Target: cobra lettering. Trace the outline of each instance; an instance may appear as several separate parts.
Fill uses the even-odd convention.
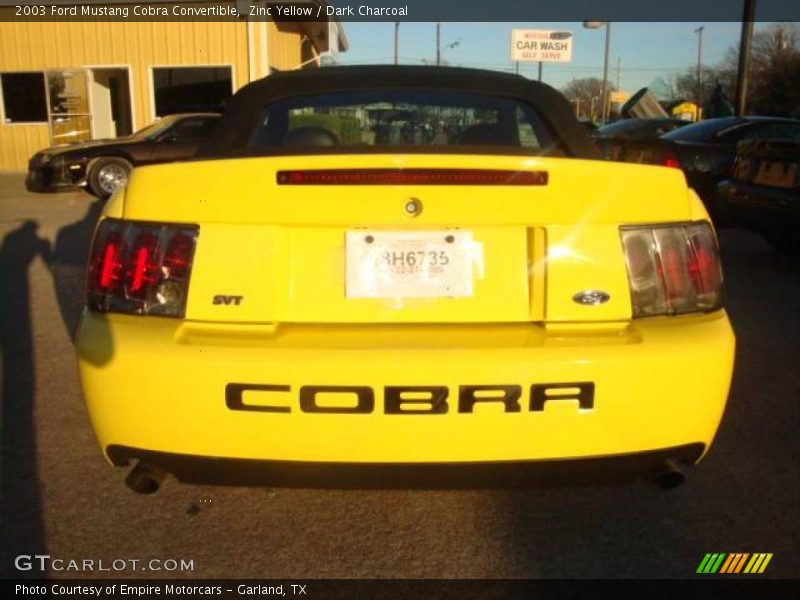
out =
[[[382,390],[382,412],[386,415],[446,415],[453,407],[458,414],[472,414],[483,404],[499,405],[505,413],[531,412],[544,412],[547,402],[575,401],[580,411],[594,409],[595,382],[555,382],[532,384],[527,390],[520,385],[460,385],[452,403],[447,401],[451,396],[451,389],[443,385],[421,386],[385,386]],[[371,414],[376,412],[376,389],[361,385],[302,385],[296,394],[290,385],[230,383],[225,388],[226,405],[230,410],[279,413],[295,412],[291,402],[296,401],[300,412],[320,414]],[[244,402],[244,393],[250,393],[255,400],[260,392],[264,402]]]

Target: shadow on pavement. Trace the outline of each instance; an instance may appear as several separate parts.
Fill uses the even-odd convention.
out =
[[[800,316],[796,300],[800,295],[800,263],[797,258],[775,251],[756,235],[734,230],[721,232],[721,246],[726,281],[727,307],[737,339],[736,364],[727,407],[715,440],[708,454],[680,488],[665,492],[643,483],[616,487],[600,487],[577,490],[537,490],[509,494],[510,515],[505,556],[518,566],[518,572],[558,578],[603,578],[614,577],[691,578],[706,552],[769,552],[775,555],[765,577],[795,577],[800,567],[796,547],[800,509],[800,470],[796,469],[800,449],[798,399],[800,392],[800,349],[795,332],[800,331]]]
[[[56,237],[52,263],[52,271],[57,299],[62,318],[71,340],[72,339],[84,304],[85,271],[89,253],[91,240],[97,222],[105,202],[98,199],[91,204],[83,218],[60,229]]]
[[[18,554],[41,554],[45,549],[40,488],[36,462],[36,441],[34,421],[34,403],[35,381],[29,276],[29,267],[37,256],[47,261],[50,257],[50,243],[37,235],[38,223],[28,219],[3,239],[0,249],[0,344],[2,350],[2,391],[0,445],[0,577],[13,574],[19,576],[13,569],[13,559]]]

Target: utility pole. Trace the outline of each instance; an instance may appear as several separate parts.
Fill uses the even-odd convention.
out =
[[[605,27],[605,37],[604,62],[601,98],[601,117],[604,123],[607,121],[607,109],[609,108],[607,84],[608,78],[609,49],[610,41],[610,22],[598,21],[583,21],[583,27],[589,29],[597,29]]]
[[[748,76],[750,64],[750,53],[753,30],[753,25],[755,13],[755,0],[744,0],[744,9],[741,33],[737,77],[735,109],[736,115],[741,116],[745,115],[748,80]]]
[[[616,74],[616,91],[620,91],[621,69],[621,57],[618,56]]]
[[[542,81],[543,68],[543,64],[542,61],[539,61],[538,64],[538,81]]]
[[[605,48],[603,81],[602,83],[603,87],[602,110],[602,122],[606,124],[608,120],[609,98],[609,90],[607,89],[609,56],[610,38],[610,22],[607,22],[605,26]]]
[[[698,35],[698,51],[697,58],[696,81],[696,104],[698,111],[700,106],[702,105],[702,85],[701,81],[702,65],[702,43],[704,26],[701,26],[693,31]]]
[[[515,71],[515,74],[519,75],[520,68],[519,61],[515,61],[514,67]]]
[[[437,21],[436,26],[436,65],[439,66],[441,62],[441,50],[440,45],[441,23]]]
[[[400,23],[395,21],[394,34],[394,65],[399,65],[399,29]]]

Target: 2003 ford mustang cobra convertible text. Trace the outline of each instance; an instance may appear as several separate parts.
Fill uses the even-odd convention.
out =
[[[603,161],[561,96],[548,86],[513,75],[451,68],[343,67],[277,74],[246,86],[230,100],[212,146],[198,160],[135,169],[128,185],[109,200],[96,230],[88,271],[87,307],[77,334],[80,373],[91,420],[106,457],[117,466],[134,465],[127,482],[136,491],[153,492],[167,473],[184,482],[355,485],[451,485],[540,481],[555,476],[576,480],[615,473],[650,475],[666,487],[683,480],[679,464],[694,465],[711,445],[724,410],[733,366],[734,338],[723,306],[722,279],[715,235],[703,206],[677,169]]]

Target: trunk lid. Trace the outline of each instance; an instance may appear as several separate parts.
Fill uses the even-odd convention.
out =
[[[482,323],[547,321],[620,321],[630,317],[630,300],[618,225],[682,220],[690,217],[688,192],[680,170],[583,160],[486,155],[406,155],[283,156],[189,162],[136,169],[125,194],[123,216],[128,219],[199,224],[200,228],[189,294],[186,319],[236,323]],[[352,247],[368,237],[406,240],[414,250],[420,238],[439,245],[450,236],[470,252],[470,282],[455,293],[435,297],[368,297],[353,295],[352,266],[360,250]],[[284,185],[278,183],[278,171],[333,169],[488,169],[548,173],[544,185]],[[603,305],[586,307],[572,301],[572,295],[585,289],[606,290],[612,299]],[[410,200],[422,207],[414,217],[406,209]],[[422,246],[424,252],[441,246]]]

